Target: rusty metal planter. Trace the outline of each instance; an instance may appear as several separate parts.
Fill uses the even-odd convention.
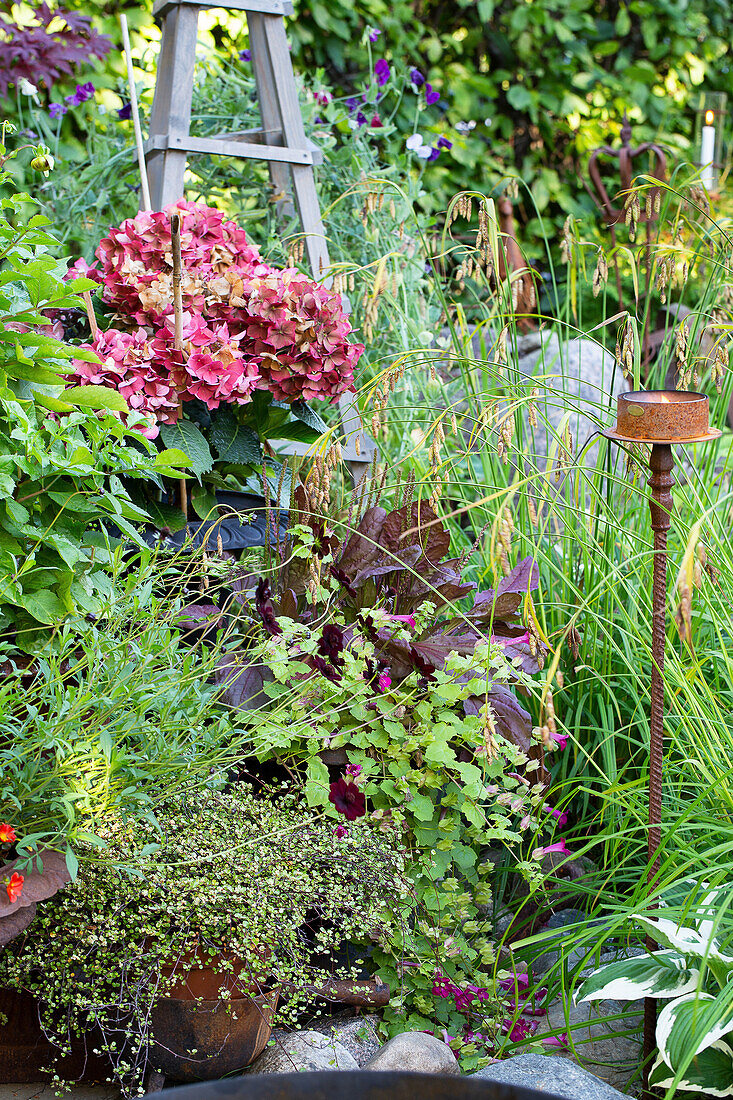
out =
[[[273,1017],[279,994],[277,989],[254,997],[235,997],[227,1002],[161,998],[155,1005],[152,1015],[153,1040],[150,1050],[150,1065],[168,1078],[179,1081],[213,1080],[245,1068],[261,1053],[270,1038]]]

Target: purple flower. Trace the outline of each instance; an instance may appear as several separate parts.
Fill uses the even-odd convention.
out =
[[[359,101],[357,97],[350,97],[345,100],[345,103],[350,113],[356,110],[359,104]]]
[[[336,838],[341,839],[348,834],[348,828],[342,824],[338,824],[334,830],[334,834]]]
[[[368,34],[369,40],[372,44],[376,42],[382,33],[380,29],[373,28],[369,27],[368,30]]]
[[[129,120],[132,115],[132,106],[130,102],[126,102],[122,107],[118,109],[118,118],[121,120]]]
[[[415,91],[425,84],[425,78],[418,68],[414,67],[410,69],[409,76],[410,83]]]
[[[451,148],[453,143],[448,139],[442,136],[437,140],[437,147],[441,149],[445,149],[447,150]]]
[[[49,106],[49,116],[53,119],[62,117],[67,113],[67,109],[62,103],[51,103]]]
[[[383,59],[379,59],[375,64],[374,69],[375,76],[380,87],[384,85],[390,79],[391,73],[390,67],[387,61]]]
[[[427,83],[425,86],[426,105],[432,105],[438,102],[440,98],[440,93],[433,89],[431,84]]]
[[[435,161],[440,155],[440,149],[435,147],[431,147],[429,154],[427,158],[430,161]]]
[[[367,121],[365,114],[361,111],[359,111],[356,116],[355,122],[360,126],[366,125]]]
[[[245,62],[250,62],[251,58],[251,51],[248,49],[243,49],[239,54],[240,61]]]
[[[541,1039],[542,1044],[547,1047],[568,1050],[570,1047],[568,1037],[566,1033],[562,1033],[556,1036],[548,1036]]]
[[[78,106],[85,102],[93,96],[95,92],[95,86],[90,81],[82,85],[77,84],[75,93],[65,97],[65,101],[72,106]]]

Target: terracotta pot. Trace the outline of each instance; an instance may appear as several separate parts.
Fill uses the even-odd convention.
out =
[[[221,999],[222,993],[234,999],[255,996],[261,991],[265,976],[261,966],[271,954],[263,948],[259,952],[260,973],[253,973],[253,966],[229,952],[221,952],[213,956],[200,948],[182,953],[171,965],[161,967],[162,977],[176,979],[166,992],[168,998],[179,1000],[201,999],[215,1002]],[[232,965],[230,969],[218,973],[217,959]]]
[[[280,992],[276,990],[253,997],[235,997],[231,1002],[162,998],[154,1006],[152,1014],[153,1041],[150,1048],[150,1065],[170,1079],[178,1081],[211,1080],[242,1070],[257,1058],[268,1042],[272,1029],[272,1020]]]

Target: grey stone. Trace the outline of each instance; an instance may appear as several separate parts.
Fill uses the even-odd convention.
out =
[[[359,1016],[347,1016],[341,1015],[322,1018],[317,1022],[311,1022],[311,1028],[329,1036],[348,1050],[361,1068],[380,1048],[381,1044],[376,1031],[379,1021],[379,1016],[372,1014]]]
[[[546,938],[539,947],[539,953],[530,964],[535,977],[544,975],[561,961],[564,968],[573,972],[596,947],[591,941],[578,945],[566,951],[562,942],[567,929],[579,925],[588,926],[598,922],[589,921],[588,915],[582,911],[572,908],[567,908],[554,913],[547,922],[543,931]],[[557,936],[549,937],[548,932],[555,932]],[[552,946],[553,941],[557,942],[557,947]]]
[[[344,1046],[330,1037],[313,1030],[288,1032],[277,1028],[273,1033],[274,1044],[269,1046],[245,1073],[252,1074],[267,1074],[288,1073],[305,1071],[354,1070],[359,1068],[357,1061]]]
[[[642,1055],[641,1030],[643,1019],[643,1001],[627,1002],[615,1000],[605,1000],[598,1002],[585,1002],[565,1008],[561,1000],[550,1006],[543,1025],[548,1032],[566,1032],[574,1048],[559,1057],[575,1059],[599,1078],[618,1089],[627,1090],[632,1077],[637,1077]],[[622,1019],[610,1019],[622,1013],[631,1014]]]
[[[396,1071],[430,1073],[445,1075],[460,1075],[460,1068],[453,1052],[445,1043],[433,1036],[420,1032],[405,1032],[388,1041],[362,1068],[366,1070],[383,1072]]]
[[[525,1053],[488,1066],[473,1074],[473,1078],[532,1089],[569,1100],[621,1100],[623,1094],[573,1062],[555,1056]]]
[[[547,426],[556,431],[566,413],[571,412],[569,426],[573,443],[573,459],[576,463],[578,451],[597,428],[597,417],[601,419],[604,425],[615,422],[616,396],[628,388],[614,356],[589,337],[571,338],[554,330],[544,330],[518,336],[516,345],[518,369],[528,377],[537,377],[540,394],[538,401],[538,425],[534,430],[534,442],[530,449],[541,467],[541,459],[547,456],[553,444],[553,437]],[[581,465],[595,465],[598,445],[594,444],[583,455]]]

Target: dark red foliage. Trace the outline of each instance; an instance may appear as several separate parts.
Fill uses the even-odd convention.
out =
[[[266,630],[272,636],[276,636],[283,632],[277,620],[271,600],[272,595],[270,585],[266,579],[262,578],[258,582],[255,593],[255,606],[257,611],[261,618]]]
[[[334,666],[339,667],[343,666],[343,660],[340,656],[344,648],[344,641],[343,632],[336,624],[327,624],[323,629],[321,636],[318,643],[318,650],[321,655],[329,659]]]
[[[0,22],[0,96],[7,96],[10,85],[15,85],[24,78],[36,85],[43,84],[47,91],[60,80],[73,74],[78,67],[89,62],[91,58],[103,58],[112,46],[108,36],[99,35],[92,27],[90,17],[74,12],[68,12],[60,8],[51,9],[45,2],[35,9],[36,22],[28,25],[19,25],[4,15]]]
[[[350,783],[341,778],[330,785],[329,799],[336,809],[345,816],[348,821],[353,821],[366,814],[366,802],[364,794],[355,783]]]

